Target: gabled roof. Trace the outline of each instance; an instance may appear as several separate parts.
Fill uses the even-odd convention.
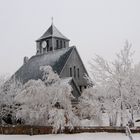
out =
[[[76,51],[77,55],[79,58],[84,69],[86,75],[89,76],[89,75],[86,69],[80,56],[75,46],[73,46],[73,50],[71,51]],[[62,68],[60,75],[62,73],[64,68],[65,68],[66,64],[65,62],[63,69]],[[69,58],[68,57],[68,59],[69,59]]]
[[[23,83],[24,83],[31,79],[36,79],[34,80],[40,79],[42,78],[42,74],[40,70],[40,66],[49,65],[53,68],[53,70],[59,74],[60,74],[71,53],[74,48],[75,47],[66,47],[68,48],[58,49],[60,50],[55,50],[51,52],[45,54],[37,55],[34,56],[30,58],[26,64],[25,64],[14,74],[15,78],[19,80]]]
[[[47,38],[51,37],[55,37],[64,39],[69,41],[69,39],[62,34],[56,27],[52,24],[48,29],[37,41]]]

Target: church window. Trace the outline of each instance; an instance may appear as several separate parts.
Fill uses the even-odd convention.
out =
[[[64,42],[64,49],[66,47],[65,40]]]
[[[74,78],[76,78],[76,67],[74,65]]]
[[[60,40],[60,48],[62,48],[62,40]]]
[[[77,68],[77,73],[78,79],[80,77],[79,68]]]
[[[57,39],[56,41],[56,47],[58,50],[59,47],[59,43]]]
[[[47,53],[49,50],[49,40],[47,40]]]
[[[47,40],[47,45],[49,48],[49,40]]]
[[[72,77],[72,68],[70,66],[70,77]]]

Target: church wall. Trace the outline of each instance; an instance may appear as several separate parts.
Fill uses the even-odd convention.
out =
[[[87,83],[86,81],[83,77],[86,72],[79,57],[78,56],[77,51],[76,53],[75,48],[72,52],[71,56],[70,57],[67,62],[67,63],[64,68],[60,75],[60,77],[71,77],[70,72],[70,67],[72,70],[72,76],[78,85],[80,90],[81,87],[81,89],[85,88],[86,85],[87,87]],[[76,71],[76,77],[74,74],[74,66]],[[77,69],[79,69],[79,76],[78,78],[78,73]]]

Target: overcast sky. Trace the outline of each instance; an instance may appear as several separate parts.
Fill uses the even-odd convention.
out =
[[[0,74],[7,74],[5,73],[13,74],[23,63],[23,57],[26,56],[30,57],[36,53],[36,47],[35,40],[39,38],[47,29],[51,23],[51,17],[54,16],[54,25],[67,37],[71,40],[70,43],[72,45],[76,45],[82,59],[87,68],[88,63],[95,54],[98,54],[109,60],[114,58],[115,53],[119,51],[124,45],[126,39],[133,44],[132,49],[136,51],[134,58],[136,62],[140,61],[140,0],[0,0]]]

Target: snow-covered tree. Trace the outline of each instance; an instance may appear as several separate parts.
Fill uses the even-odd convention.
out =
[[[99,94],[100,91],[97,90],[96,87],[90,87],[86,89],[85,89],[82,94],[80,98],[79,99],[79,106],[78,104],[79,114],[81,119],[88,119],[94,121],[96,124],[101,125],[102,121],[101,111],[102,105],[100,101]]]
[[[46,86],[43,81],[39,80],[31,80],[24,84],[24,85],[20,93],[20,94],[17,95],[15,99],[16,99],[17,103],[21,104],[17,112],[17,119],[21,119],[24,120],[24,123],[30,125],[48,125],[48,118],[47,113],[48,115],[48,109],[50,106],[49,100],[46,88]]]
[[[64,81],[59,81],[52,85],[51,86],[51,92],[49,92],[50,99],[52,107],[49,111],[49,120],[50,124],[54,126],[54,132],[55,132],[59,129],[63,130],[65,125],[72,129],[73,127],[79,125],[79,120],[77,116],[76,116],[72,110],[71,98],[72,99],[73,99],[72,92],[71,94],[72,89],[70,85],[67,83],[62,82]],[[60,120],[61,119],[63,120]]]
[[[5,76],[1,75],[0,78],[0,124],[2,124],[2,119],[4,115],[3,111],[4,107],[4,101],[3,97],[4,97],[3,91],[3,87],[6,80]]]
[[[0,86],[1,88],[9,77],[6,75],[0,75]]]
[[[61,80],[60,79],[58,75],[58,74],[53,71],[51,66],[41,66],[40,69],[42,72],[42,79],[48,87],[48,85],[52,85],[52,84],[57,82]]]
[[[95,56],[97,57],[90,63],[91,65],[91,71],[93,75],[94,83],[103,87],[105,91],[103,96],[104,96],[105,101],[104,102],[105,107],[106,105],[106,109],[109,114],[110,118],[112,118],[111,116],[115,113],[117,118],[117,113],[120,113],[120,124],[121,126],[124,125],[124,115],[126,115],[126,107],[129,107],[125,105],[128,105],[128,103],[130,108],[131,104],[134,101],[129,101],[131,100],[135,100],[136,102],[136,98],[134,99],[135,98],[132,99],[132,97],[135,97],[138,95],[138,91],[140,80],[140,76],[136,73],[133,62],[132,55],[133,57],[133,53],[131,50],[131,44],[130,44],[126,41],[124,48],[120,51],[120,53],[116,55],[116,57],[115,61],[111,62],[106,61],[105,59],[99,56]],[[107,103],[113,104],[112,105],[109,106]],[[133,95],[137,93],[137,95],[133,96]],[[132,110],[131,111],[135,109],[131,107]],[[117,119],[113,120],[116,121],[116,120]],[[133,76],[136,75],[138,76]],[[108,111],[111,110],[113,111]]]
[[[130,125],[134,125],[134,115],[136,115],[139,110],[140,92],[139,94],[140,88],[140,64],[136,64],[138,65],[135,65],[133,69],[132,69],[130,74],[129,75],[127,79],[127,81],[125,85],[126,89],[127,92],[125,96],[126,104],[126,105],[129,110],[130,115],[129,116],[129,120],[132,124]]]
[[[0,90],[1,102],[1,119],[5,121],[5,123],[11,124],[15,123],[15,119],[16,109],[18,106],[15,100],[15,96],[19,93],[21,88],[22,88],[22,84],[14,78],[10,80],[6,78],[1,86]]]
[[[17,113],[17,118],[20,118],[25,121],[25,124],[36,125],[49,125],[53,126],[54,130],[54,132],[56,132],[60,129],[61,130],[63,130],[65,126],[67,126],[71,128],[79,123],[78,119],[72,111],[71,99],[73,98],[71,93],[72,89],[70,85],[68,83],[64,83],[59,77],[56,73],[55,74],[50,66],[44,66],[40,68],[43,74],[43,81],[41,80],[31,80],[26,83],[23,87],[20,94],[16,96],[16,101],[21,105]]]
[[[54,128],[54,132],[57,132],[58,129],[63,130],[65,125],[72,129],[73,127],[74,126],[79,125],[79,120],[77,116],[73,113],[72,108],[71,99],[73,99],[74,98],[72,94],[72,88],[69,84],[68,82],[63,82],[65,81],[61,80],[57,74],[53,72],[52,68],[49,66],[44,66],[40,68],[43,70],[43,80],[47,86],[50,101],[51,105],[51,107],[49,110],[49,122]]]

